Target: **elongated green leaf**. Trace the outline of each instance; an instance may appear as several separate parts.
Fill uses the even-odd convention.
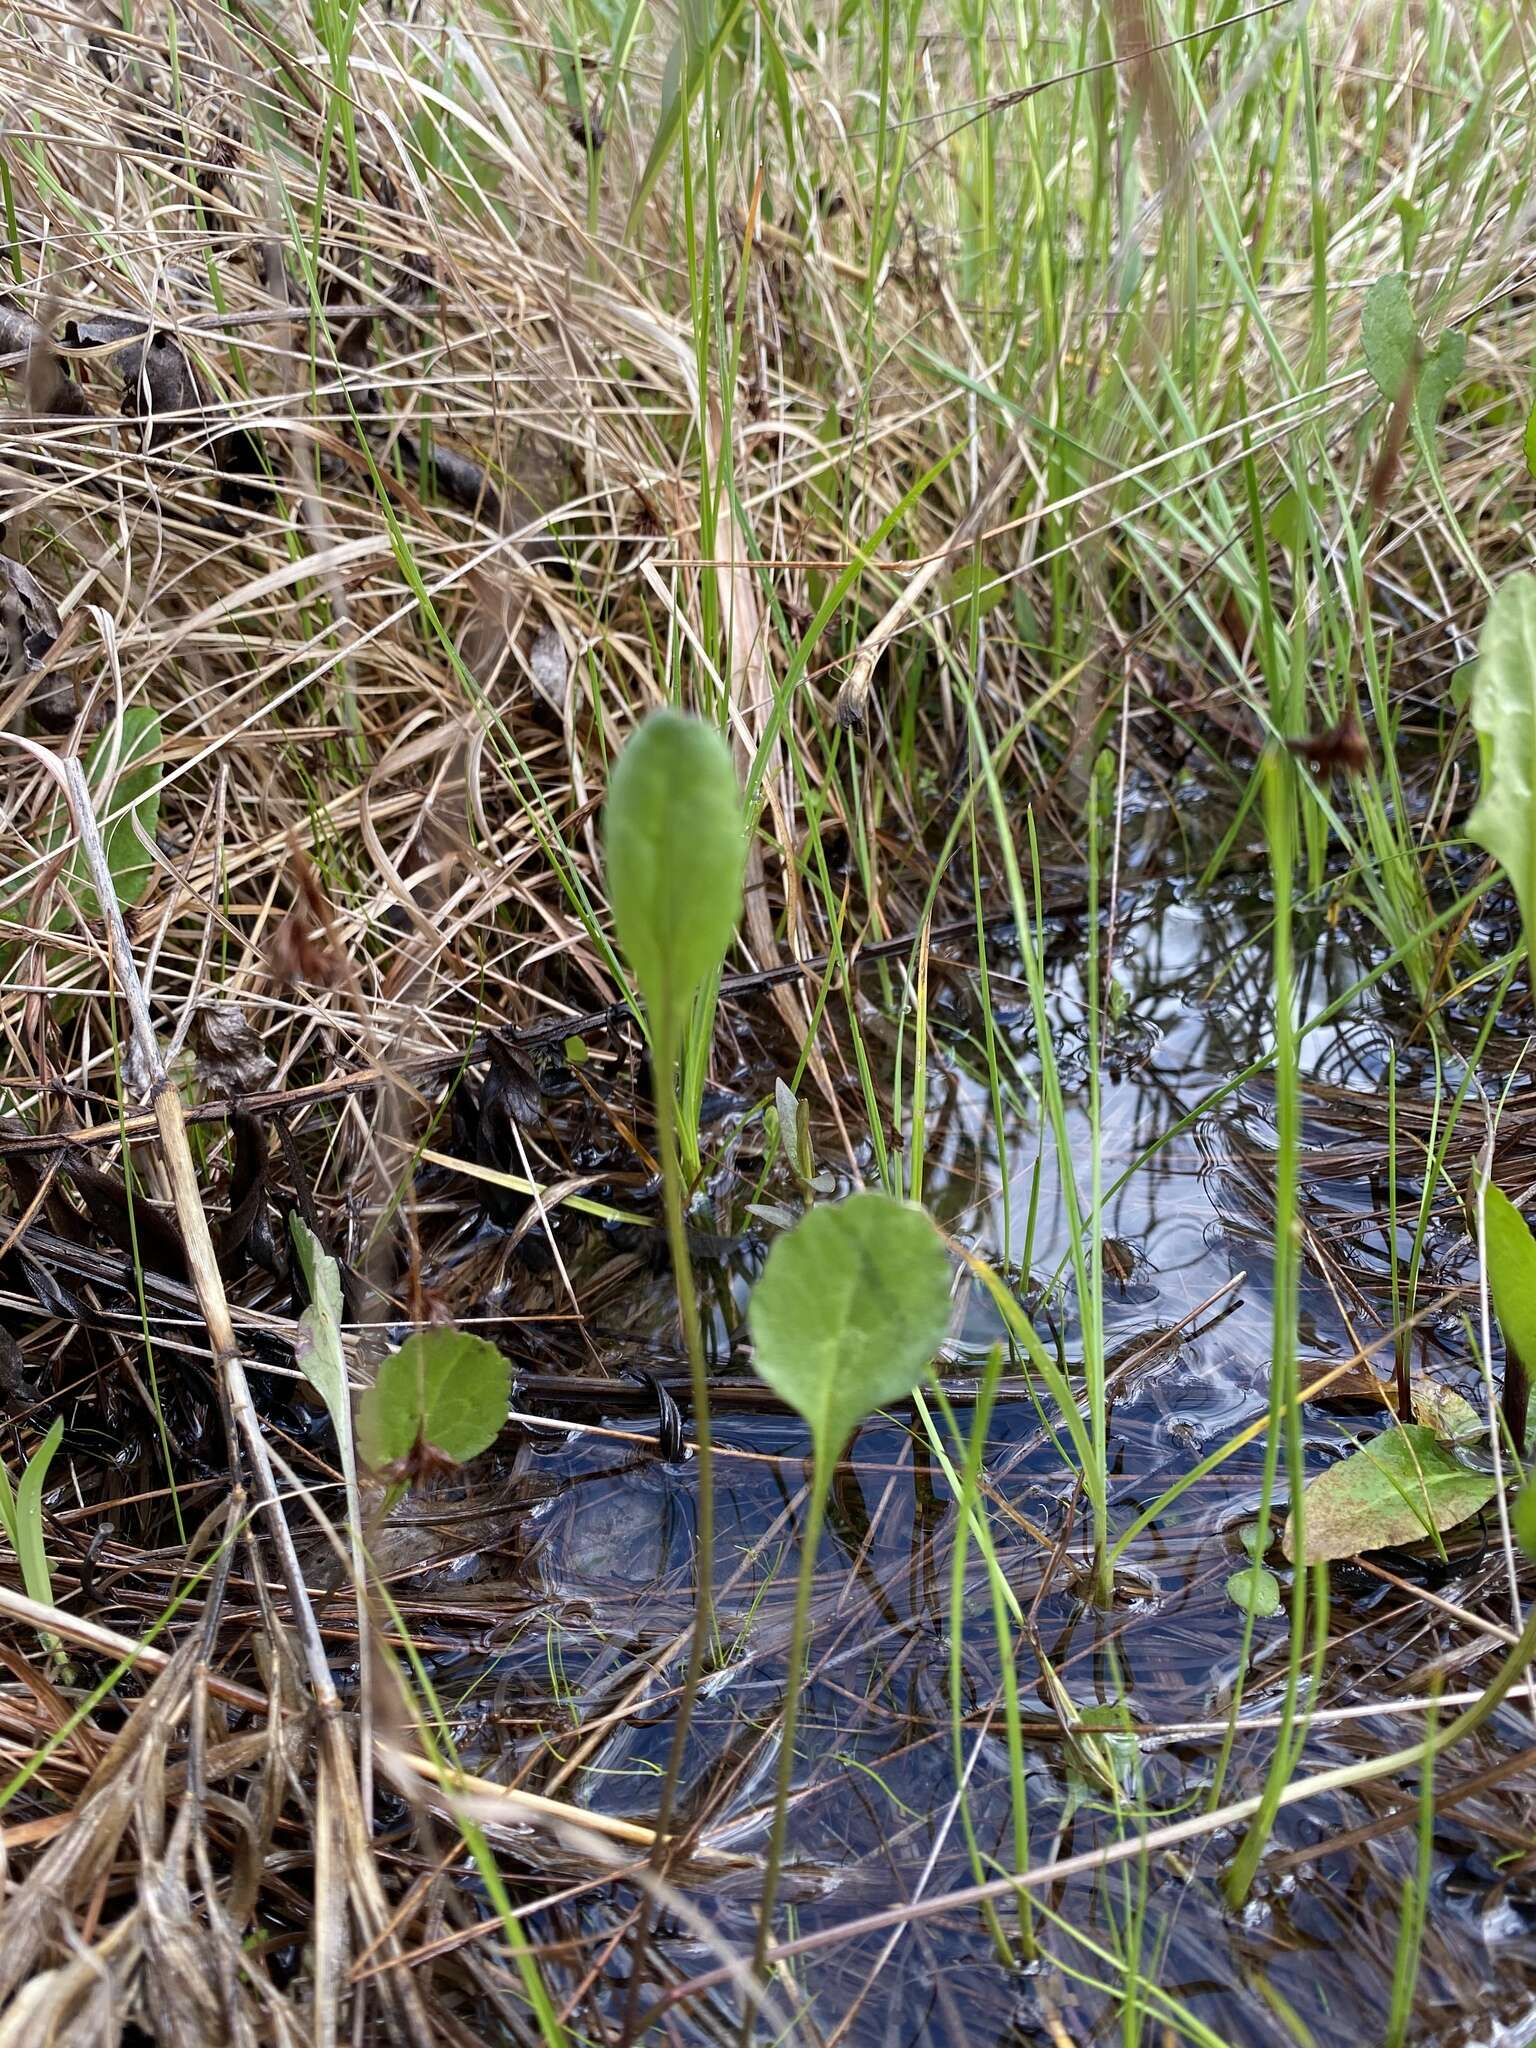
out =
[[[613,774],[604,822],[606,873],[616,935],[635,976],[654,1029],[679,1032],[693,994],[720,966],[741,912],[745,844],[741,798],[728,748],[718,733],[698,719],[665,709],[649,716],[622,752]]]
[[[1527,416],[1523,440],[1523,450],[1527,469],[1532,477],[1536,479],[1536,403],[1533,404]]]
[[[103,847],[120,907],[127,909],[142,899],[154,874],[154,860],[142,840],[152,840],[158,824],[162,770],[158,757],[163,739],[158,714],[142,707],[129,707],[117,722],[98,735],[87,757],[86,774],[98,816],[124,811],[102,831]],[[71,888],[87,916],[96,918],[101,912],[83,848],[76,848],[71,869]],[[105,785],[116,755],[116,768],[109,788]]]
[[[1518,900],[1528,950],[1536,929],[1536,575],[1524,571],[1506,578],[1492,600],[1481,632],[1471,694],[1471,716],[1480,742],[1480,796],[1467,821],[1467,835],[1494,856],[1505,868]]]
[[[290,1220],[291,1233],[310,1294],[310,1305],[299,1318],[299,1340],[296,1349],[297,1364],[324,1401],[335,1431],[345,1479],[350,1493],[355,1477],[355,1465],[351,1404],[342,1336],[343,1302],[339,1267],[295,1211]]]
[[[758,1374],[809,1424],[818,1457],[834,1458],[864,1415],[886,1403],[903,1398],[919,1385],[947,1331],[950,1308],[950,1264],[936,1229],[921,1209],[876,1192],[863,1192],[837,1205],[818,1205],[773,1246],[747,1308]]]
[[[1417,325],[1405,278],[1399,272],[1379,279],[1367,292],[1362,312],[1362,342],[1368,368],[1383,396],[1395,403],[1415,366],[1418,347]]]
[[[16,1500],[9,1474],[2,1459],[0,1459],[0,1527],[13,1551],[19,1551],[17,1539],[17,1517]]]
[[[505,1422],[510,1397],[511,1363],[501,1351],[484,1339],[445,1327],[417,1334],[381,1363],[375,1380],[360,1399],[357,1421],[358,1446],[369,1465],[376,1471],[410,1457],[419,1444],[454,1462],[463,1463],[490,1447]]]
[[[16,1548],[26,1592],[34,1600],[47,1605],[54,1604],[42,1519],[42,1498],[49,1468],[62,1438],[64,1420],[56,1418],[41,1444],[28,1461],[16,1491]]]
[[[1536,1475],[1527,1480],[1516,1497],[1511,1518],[1513,1534],[1527,1556],[1536,1559]]]
[[[1520,1212],[1498,1188],[1491,1185],[1486,1189],[1484,1215],[1484,1253],[1492,1302],[1506,1346],[1532,1373],[1536,1373],[1536,1240]]]
[[[1428,1428],[1416,1424],[1387,1428],[1358,1451],[1321,1473],[1306,1488],[1305,1555],[1301,1562],[1316,1563],[1401,1544],[1409,1544],[1454,1527],[1476,1514],[1495,1494],[1494,1477],[1459,1463]],[[1288,1522],[1284,1540],[1286,1555],[1293,1555],[1293,1522]]]
[[[723,0],[711,33],[708,26],[708,8],[692,0],[684,13],[684,27],[668,57],[664,76],[661,106],[656,133],[631,201],[625,232],[632,236],[648,199],[702,87],[707,68],[719,55],[742,13],[746,0]]]

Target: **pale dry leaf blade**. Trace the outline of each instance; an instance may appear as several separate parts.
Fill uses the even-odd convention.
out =
[[[299,1262],[310,1292],[310,1305],[300,1317],[296,1362],[320,1396],[332,1421],[349,1495],[355,1484],[355,1462],[350,1394],[341,1326],[344,1312],[339,1268],[296,1211],[289,1221]]]
[[[1536,925],[1536,575],[1524,571],[1506,578],[1490,604],[1481,635],[1471,693],[1471,715],[1479,740],[1481,783],[1479,798],[1467,820],[1467,835],[1494,856],[1506,870],[1518,902],[1528,948]]]

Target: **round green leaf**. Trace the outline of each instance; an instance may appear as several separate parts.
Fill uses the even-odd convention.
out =
[[[649,716],[623,751],[612,776],[604,827],[607,880],[616,933],[654,1025],[680,1030],[684,1009],[700,985],[718,970],[740,915],[745,852],[741,799],[728,748],[716,730],[685,714],[664,709]]]
[[[357,1411],[357,1442],[366,1461],[375,1471],[408,1457],[419,1440],[455,1462],[465,1462],[490,1447],[505,1423],[510,1397],[511,1367],[505,1355],[485,1339],[444,1327],[416,1334],[381,1363],[373,1385],[364,1392]]]
[[[920,1383],[947,1332],[950,1310],[950,1264],[937,1230],[922,1209],[877,1192],[863,1192],[837,1205],[818,1205],[773,1246],[748,1308],[757,1373],[810,1427],[818,1457],[836,1456],[860,1420],[873,1409],[905,1397]]]
[[[1229,1598],[1243,1611],[1251,1610],[1257,1618],[1272,1618],[1281,1611],[1282,1595],[1279,1582],[1267,1568],[1257,1564],[1231,1573],[1225,1582],[1225,1590]]]

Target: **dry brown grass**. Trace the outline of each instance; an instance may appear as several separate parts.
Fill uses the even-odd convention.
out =
[[[287,1210],[307,1214],[348,1269],[358,1370],[386,1325],[472,1312],[551,1375],[624,1363],[667,1311],[643,1229],[571,1268],[538,1209],[489,1242],[457,1177],[412,1171],[422,1145],[475,1156],[446,1091],[474,1054],[484,1120],[488,1033],[518,1037],[496,1074],[499,1163],[566,1194],[631,1192],[651,1170],[625,1091],[573,1081],[553,1110],[528,1062],[622,992],[605,939],[596,831],[608,760],[643,711],[675,694],[725,715],[764,798],[739,970],[747,975],[912,931],[927,911],[935,850],[965,809],[970,683],[1010,805],[1032,800],[1078,895],[1084,761],[1122,707],[1146,787],[1172,795],[1192,746],[1237,788],[1261,734],[1252,585],[1226,564],[1246,430],[1272,501],[1293,440],[1362,504],[1374,461],[1358,364],[1307,383],[1307,250],[1299,232],[1277,243],[1263,333],[1235,301],[1208,375],[1253,378],[1246,414],[1149,444],[1114,378],[1154,393],[1181,331],[1166,303],[1118,356],[1116,263],[1062,240],[1048,320],[1035,273],[1010,274],[1023,314],[962,293],[968,94],[959,41],[923,43],[915,160],[888,221],[866,168],[870,96],[847,48],[787,19],[803,159],[723,158],[716,269],[735,374],[700,356],[670,172],[633,239],[624,227],[662,89],[660,40],[636,46],[595,179],[560,98],[550,21],[522,7],[361,12],[345,75],[357,185],[326,52],[303,10],[195,4],[116,19],[66,8],[11,9],[0,79],[17,273],[0,300],[0,725],[10,737],[0,813],[0,1036],[10,1196],[0,1220],[7,1461],[63,1411],[79,1444],[48,1521],[58,1612],[3,1594],[0,1773],[27,1771],[0,1817],[0,2044],[151,2037],[164,2043],[535,2040],[538,2026],[506,1924],[473,1889],[472,1825],[503,1852],[568,2024],[607,2039],[593,1985],[629,1936],[647,1830],[584,1821],[562,1801],[606,1736],[653,1712],[687,1629],[682,1601],[661,1602],[567,1756],[523,1761],[519,1787],[445,1784],[399,1675],[416,1635],[476,1642],[542,1618],[500,1511],[538,1497],[509,1458],[471,1500],[428,1503],[378,1527],[376,1597],[353,1607],[332,1469],[294,1386]],[[1457,191],[1430,227],[1425,269],[1456,276],[1442,319],[1489,309],[1473,366],[1492,392],[1449,425],[1439,492],[1414,468],[1372,543],[1367,624],[1396,635],[1402,702],[1438,702],[1529,495],[1503,446],[1491,487],[1488,420],[1523,375],[1524,212],[1468,215]],[[14,738],[78,759],[123,706],[153,707],[165,732],[155,876],[129,931],[152,1022],[193,1121],[196,1173],[277,1462],[273,1482],[230,1426],[229,1374],[124,1023],[121,967],[71,896],[70,834],[55,779]],[[819,983],[814,973],[724,1016],[718,1071],[793,1065]],[[825,1029],[808,1058],[833,1157],[866,1158],[847,1034]],[[1349,613],[1324,603],[1312,709],[1336,716]],[[973,549],[1022,601],[970,636],[963,573]],[[753,1875],[724,1827],[673,1874],[745,1892]],[[1514,178],[1524,87],[1504,66],[1485,161]],[[835,576],[948,456],[863,559],[819,640],[804,637]],[[486,1548],[497,1575],[459,1598],[430,1575],[447,1557]],[[700,1807],[707,1822],[762,1765],[757,1728]],[[1156,71],[1156,154],[1176,156],[1182,100]],[[730,1975],[681,1890],[660,1902],[699,1938],[698,1976]],[[1412,185],[1413,107],[1388,121],[1393,185]],[[1364,81],[1387,27],[1365,23],[1333,55]],[[883,1630],[876,1603],[827,1601],[829,1633]],[[1338,120],[1363,152],[1377,103],[1349,84]],[[1194,129],[1168,186],[1183,202],[1208,150]],[[1008,403],[987,396],[1010,351],[1030,366]],[[967,872],[936,892],[939,916],[969,913]],[[782,1656],[782,1616],[770,1609],[750,1657]],[[111,1677],[180,1599],[164,1643]],[[1152,253],[1164,232],[1161,195],[1135,226]],[[1417,21],[1397,59],[1414,76],[1428,61]],[[619,1041],[598,1046],[603,1080],[633,1064]],[[850,711],[870,723],[867,749],[837,731]],[[1430,822],[1455,809],[1454,763]],[[1069,1741],[1058,1710],[1031,1733]]]

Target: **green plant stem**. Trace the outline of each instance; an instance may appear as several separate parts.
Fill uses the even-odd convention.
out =
[[[810,1598],[827,1495],[830,1489],[836,1454],[819,1447],[815,1453],[797,1576],[775,1788],[774,1806],[760,1903],[757,1936],[754,1951],[754,1969],[759,1977],[766,1977],[773,1914],[784,1847],[801,1695],[804,1682],[809,1630]],[[753,2008],[749,2005],[743,2013],[740,2041],[741,2048],[750,2048]]]
[[[1305,1559],[1305,1450],[1297,1361],[1300,1270],[1298,1165],[1300,1149],[1300,1037],[1296,1029],[1292,922],[1294,769],[1278,751],[1271,751],[1263,763],[1263,799],[1274,895],[1273,978],[1275,1018],[1276,1192],[1275,1252],[1272,1284],[1271,1435],[1266,1454],[1260,1525],[1266,1530],[1276,1463],[1275,1429],[1283,1423],[1294,1555]],[[1310,1574],[1298,1563],[1292,1587],[1289,1652],[1280,1728],[1257,1812],[1228,1873],[1225,1890],[1230,1904],[1239,1904],[1247,1895],[1305,1739],[1306,1715],[1295,1725],[1302,1694]],[[1318,1629],[1326,1634],[1327,1569],[1319,1566],[1310,1576]],[[1251,1640],[1253,1616],[1245,1622],[1244,1644]]]
[[[679,1159],[674,1078],[679,1033],[669,1015],[654,1019],[653,1053],[655,1057],[658,1148],[662,1170],[664,1217],[690,1373],[697,1465],[698,1520],[696,1561],[696,1597],[688,1660],[658,1806],[652,1867],[660,1871],[668,1852],[670,1830],[690,1724],[701,1685],[706,1654],[714,1631],[713,1459],[708,1387],[701,1328],[687,1242],[683,1183]],[[646,1906],[637,1929],[622,2040],[631,2042],[644,1977],[652,1911]]]
[[[696,1691],[706,1647],[714,1631],[713,1576],[714,1537],[713,1518],[713,1456],[707,1373],[697,1299],[688,1248],[675,1110],[670,1078],[658,1092],[665,1098],[658,1120],[659,1153],[662,1169],[665,1224],[689,1365],[698,1471],[697,1577],[699,1586],[688,1685]],[[685,1692],[684,1705],[691,1704],[691,1692]]]

